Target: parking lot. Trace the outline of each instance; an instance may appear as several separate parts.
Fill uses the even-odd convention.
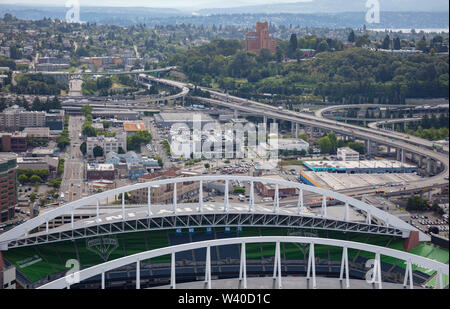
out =
[[[413,226],[414,226],[423,232],[428,232],[431,227],[436,227],[439,231],[440,234],[448,234],[449,231],[448,218],[438,218],[434,212],[423,212],[425,213],[415,214],[411,215],[411,222]]]

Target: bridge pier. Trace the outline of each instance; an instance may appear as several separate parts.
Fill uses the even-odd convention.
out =
[[[433,174],[437,175],[435,174],[437,174],[439,169],[438,167],[438,163],[436,161],[432,161],[432,170]]]
[[[430,175],[432,172],[432,160],[429,156],[427,159],[427,164],[426,171],[427,175]]]
[[[379,155],[379,147],[378,143],[374,143],[374,155],[377,156]]]
[[[423,161],[424,157],[419,155],[418,163],[418,167],[421,168],[423,165]]]
[[[299,124],[297,123],[295,123],[295,137],[297,138],[299,135]]]
[[[370,140],[366,140],[368,141],[365,141],[366,147],[366,152],[369,157],[371,156],[371,147],[370,143],[371,144]]]
[[[396,159],[397,161],[401,161],[401,150],[400,148],[396,148]]]

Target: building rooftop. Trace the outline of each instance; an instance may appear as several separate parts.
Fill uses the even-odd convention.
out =
[[[15,159],[17,160],[18,157],[17,154],[13,153],[5,152],[0,152],[0,163],[3,163],[7,161]]]
[[[126,122],[122,125],[124,125],[124,130],[127,132],[131,132],[146,131],[146,129],[144,123],[140,122]]]
[[[266,178],[281,181],[289,181],[279,175],[263,175],[262,178]],[[269,188],[274,189],[277,187],[275,186],[277,185],[273,184],[264,183],[265,186]],[[279,185],[279,189],[291,188],[291,187]]]
[[[304,165],[311,166],[317,168],[327,168],[344,169],[348,169],[365,168],[363,169],[372,168],[395,168],[408,167],[412,168],[416,166],[406,163],[402,163],[398,161],[392,160],[371,160],[349,161],[327,161],[303,161]]]
[[[114,165],[112,164],[97,164],[93,163],[95,164],[90,164],[87,166],[87,170],[90,171],[94,170],[99,171],[114,171]]]
[[[359,154],[358,152],[354,150],[349,147],[342,147],[337,149],[338,153],[341,152],[344,154],[360,155]]]

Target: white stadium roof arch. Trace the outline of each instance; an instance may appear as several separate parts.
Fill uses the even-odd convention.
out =
[[[59,289],[68,288],[72,285],[101,274],[101,287],[105,289],[105,273],[129,264],[136,263],[136,288],[140,289],[140,265],[141,261],[165,255],[171,255],[171,288],[176,288],[176,275],[175,254],[183,251],[206,248],[205,282],[208,288],[211,288],[211,247],[237,244],[241,244],[240,272],[239,279],[243,281],[243,287],[247,288],[246,262],[245,245],[249,243],[276,243],[274,262],[274,269],[273,278],[277,280],[278,288],[282,288],[280,243],[288,243],[309,244],[309,252],[307,278],[312,278],[312,287],[316,288],[315,258],[314,245],[320,245],[335,246],[343,248],[340,272],[340,280],[344,280],[345,275],[346,287],[349,288],[349,268],[348,249],[355,249],[375,253],[373,273],[372,277],[378,286],[378,288],[382,288],[381,255],[397,258],[406,262],[406,267],[403,286],[407,286],[409,279],[409,287],[413,289],[412,265],[416,265],[436,271],[437,275],[436,283],[443,289],[443,275],[449,275],[449,265],[423,257],[402,251],[363,243],[341,240],[321,238],[284,236],[267,236],[261,237],[228,238],[189,243],[152,250],[120,258],[81,270],[43,285],[38,289]]]
[[[343,203],[346,205],[345,221],[348,221],[348,208],[353,207],[367,214],[367,218],[377,218],[387,226],[401,230],[404,238],[408,238],[410,231],[417,231],[417,229],[407,223],[396,217],[373,206],[343,194],[299,183],[261,177],[239,176],[221,176],[210,176],[180,177],[135,184],[114,189],[100,193],[74,201],[38,216],[0,235],[0,250],[8,250],[8,244],[19,239],[31,236],[30,232],[43,225],[47,226],[46,233],[52,232],[48,228],[48,222],[53,219],[66,214],[72,214],[72,228],[73,226],[73,213],[77,208],[97,203],[97,210],[99,206],[99,201],[105,198],[140,189],[150,188],[154,186],[169,184],[174,184],[175,192],[177,183],[198,181],[200,184],[198,209],[201,214],[202,210],[203,200],[202,190],[203,182],[212,181],[224,181],[228,184],[231,181],[238,181],[249,182],[251,185],[249,212],[254,211],[254,183],[257,182],[275,184],[277,189],[281,186],[291,187],[299,190],[299,199],[298,203],[299,211],[303,206],[303,191],[316,193],[322,196],[322,201],[321,216],[326,218],[327,198],[334,199]],[[228,185],[225,185],[225,200],[223,212],[228,212]],[[172,207],[173,214],[177,214],[177,198],[175,193]],[[419,231],[419,241],[429,241],[429,236]],[[122,197],[122,217],[124,221],[126,220],[125,207],[125,202]],[[279,212],[279,199],[275,198],[274,207],[274,212]],[[148,202],[148,216],[152,217],[150,201]],[[276,197],[279,195],[275,193]]]

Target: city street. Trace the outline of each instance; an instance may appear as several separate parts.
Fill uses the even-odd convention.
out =
[[[81,198],[83,193],[87,191],[85,190],[84,173],[85,166],[83,156],[79,148],[82,141],[79,136],[84,118],[79,116],[77,117],[71,116],[69,122],[69,136],[72,144],[66,149],[66,153],[61,156],[66,159],[63,180],[61,186],[61,193],[64,193],[65,201],[70,202]]]
[[[167,169],[173,166],[173,162],[171,162],[169,157],[162,144],[162,139],[158,133],[158,129],[155,124],[151,121],[152,117],[145,117],[143,118],[145,126],[152,136],[152,139],[151,144],[152,150],[151,154],[160,156],[162,158],[163,164],[163,169]],[[143,154],[147,153],[148,151],[149,150],[144,150]],[[146,148],[145,144],[142,148]]]

